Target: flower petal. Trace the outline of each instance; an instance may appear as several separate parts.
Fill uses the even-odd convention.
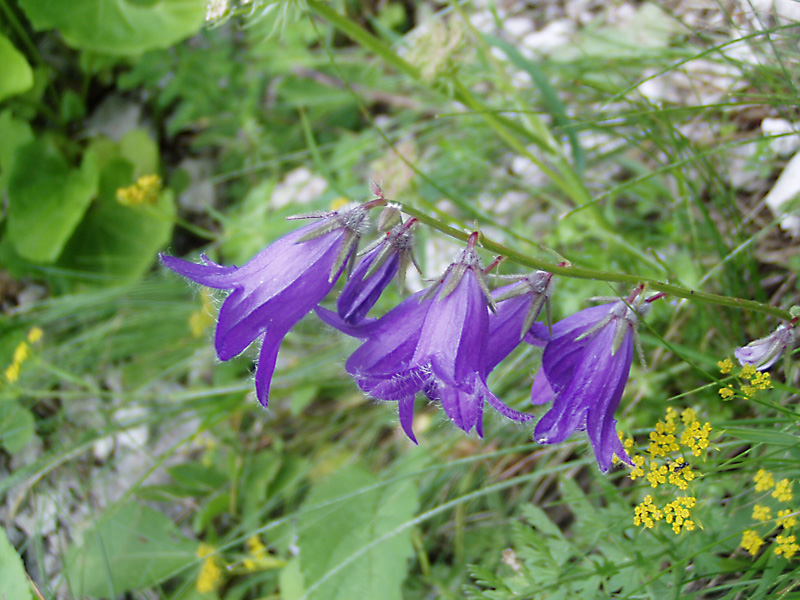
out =
[[[256,368],[255,380],[256,388],[256,396],[260,404],[265,408],[268,406],[269,393],[271,381],[274,372],[276,361],[280,346],[285,336],[288,331],[282,331],[275,328],[270,328],[263,336],[262,343]]]
[[[414,444],[418,444],[418,443],[413,431],[413,424],[414,396],[409,396],[398,400],[398,410],[400,422],[404,432]]]
[[[363,319],[378,300],[381,294],[391,281],[397,272],[400,262],[400,256],[396,252],[390,255],[374,274],[365,279],[366,274],[375,258],[379,255],[383,248],[383,244],[377,247],[362,259],[356,267],[345,285],[337,301],[337,311],[340,317],[345,321],[352,324],[357,323]]]

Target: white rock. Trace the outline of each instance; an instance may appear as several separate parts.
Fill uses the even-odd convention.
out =
[[[539,31],[535,31],[526,35],[522,40],[523,46],[538,53],[546,53],[571,41],[571,37],[575,30],[574,24],[566,19],[562,19],[550,23]]]
[[[762,132],[765,136],[783,136],[770,140],[770,146],[779,156],[788,156],[794,153],[800,146],[800,135],[797,134],[798,127],[785,119],[768,117],[762,120],[761,126]]]
[[[313,174],[307,167],[299,167],[287,173],[283,181],[276,185],[272,193],[271,203],[274,208],[281,208],[291,204],[306,204],[318,198],[328,187],[327,181],[323,178]]]
[[[206,213],[210,207],[214,207],[216,202],[216,194],[214,186],[210,179],[213,171],[213,162],[208,159],[198,159],[186,158],[178,165],[178,169],[183,169],[188,175],[190,179],[190,184],[179,196],[178,203],[184,210],[195,213]]]
[[[797,198],[800,193],[800,151],[789,161],[773,187],[765,198],[765,202],[775,217],[780,219],[780,227],[794,237],[800,237],[800,218],[797,207],[791,212],[794,214],[788,214],[789,205],[793,199]]]
[[[520,17],[513,17],[506,19],[503,25],[505,30],[513,37],[520,38],[531,32],[534,28],[534,24],[532,19],[528,17]]]

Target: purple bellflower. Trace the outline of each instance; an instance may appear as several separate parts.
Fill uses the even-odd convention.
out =
[[[337,301],[337,310],[340,317],[349,324],[356,324],[364,318],[397,273],[401,288],[409,260],[412,260],[413,234],[412,227],[417,219],[411,219],[407,222],[399,224],[386,233],[373,248],[369,249],[350,275]]]
[[[781,324],[770,335],[753,341],[742,347],[737,348],[734,353],[735,356],[743,366],[747,364],[754,366],[758,370],[763,371],[768,369],[776,363],[787,349],[792,350],[800,337],[800,330],[794,329],[795,320],[788,324]]]
[[[532,285],[515,283],[497,292],[515,291],[514,298],[499,303],[496,313],[490,313],[472,237],[472,243],[448,270],[439,285],[411,296],[380,319],[368,320],[354,326],[345,322],[333,312],[317,307],[317,313],[325,322],[349,335],[365,340],[348,360],[345,367],[365,393],[380,400],[397,401],[401,425],[410,439],[417,443],[412,428],[414,399],[417,392],[422,391],[432,400],[440,402],[445,412],[458,427],[467,432],[474,428],[481,437],[484,400],[503,415],[515,421],[528,421],[532,416],[511,409],[494,396],[486,385],[486,375],[521,342],[523,327],[533,305],[543,306],[539,297],[549,286],[549,274],[531,276]],[[543,284],[540,279],[543,275],[548,279]]]
[[[221,307],[215,335],[215,349],[220,360],[228,360],[240,354],[257,338],[261,338],[261,348],[255,376],[257,398],[264,407],[268,405],[269,389],[280,345],[287,332],[330,292],[357,244],[365,224],[367,211],[371,204],[351,205],[330,213],[318,213],[297,218],[320,218],[318,222],[310,224],[279,239],[260,252],[242,267],[218,265],[203,255],[201,265],[161,254],[160,259],[167,268],[197,283],[211,288],[231,290]]]
[[[575,430],[585,430],[592,444],[599,467],[604,473],[611,467],[613,454],[630,465],[630,460],[619,439],[613,415],[619,405],[631,366],[637,324],[649,309],[651,302],[662,295],[657,295],[641,302],[641,288],[637,288],[628,299],[585,309],[554,324],[552,330],[552,339],[546,345],[541,366],[532,386],[531,397],[533,405],[553,402],[553,406],[537,423],[534,436],[536,443],[551,444],[562,442]]]

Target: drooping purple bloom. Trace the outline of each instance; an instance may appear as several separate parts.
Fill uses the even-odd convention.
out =
[[[613,454],[630,465],[630,460],[619,439],[613,415],[619,405],[629,374],[633,354],[635,329],[639,320],[650,306],[649,301],[633,306],[638,290],[625,302],[621,301],[588,308],[558,322],[552,327],[552,339],[545,348],[541,367],[534,380],[531,395],[533,405],[553,402],[553,406],[537,423],[534,435],[535,442],[546,444],[560,443],[577,430],[586,431],[593,447],[598,464],[604,473],[611,467]]]
[[[413,244],[413,234],[411,228],[416,219],[412,219],[405,224],[401,223],[385,234],[378,244],[364,256],[352,272],[337,301],[337,310],[340,317],[348,323],[355,324],[362,320],[377,301],[383,291],[389,284],[396,274],[400,276],[401,286]]]
[[[770,335],[753,341],[742,347],[736,348],[734,355],[742,365],[750,364],[758,370],[763,371],[768,369],[777,362],[787,349],[792,350],[796,343],[797,331],[792,324],[781,324]]]
[[[416,393],[421,391],[432,400],[440,402],[444,411],[458,427],[467,432],[474,428],[482,436],[483,404],[487,402],[500,413],[514,421],[526,421],[533,417],[509,408],[492,394],[486,385],[486,375],[519,344],[531,306],[537,304],[537,295],[549,287],[549,275],[542,289],[537,275],[533,280],[537,285],[498,304],[496,313],[490,314],[484,290],[480,282],[481,273],[474,250],[469,248],[460,259],[449,268],[435,297],[431,298],[431,291],[421,292],[407,299],[380,319],[365,321],[355,326],[346,323],[333,312],[317,307],[317,314],[327,323],[349,335],[366,340],[347,361],[346,368],[364,392],[377,399],[397,401],[401,424],[408,437],[416,442],[412,428],[413,406]],[[498,296],[512,288],[519,292],[519,284],[515,283],[494,293]]]
[[[255,378],[257,398],[263,406],[267,407],[270,385],[280,344],[288,331],[330,292],[358,241],[369,205],[351,205],[337,212],[313,215],[322,219],[281,238],[260,252],[242,267],[218,265],[202,255],[203,263],[197,264],[161,254],[161,261],[167,268],[202,285],[213,288],[231,290],[221,307],[215,335],[215,349],[220,360],[228,360],[238,355],[259,337],[262,342]]]

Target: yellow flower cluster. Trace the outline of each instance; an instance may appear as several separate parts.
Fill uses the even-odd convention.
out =
[[[698,420],[696,410],[689,408],[680,413],[670,406],[666,412],[664,420],[658,422],[649,436],[650,443],[648,449],[649,463],[646,468],[647,460],[645,456],[632,456],[633,467],[630,473],[630,479],[646,478],[652,488],[667,484],[683,492],[698,475],[687,460],[686,455],[699,456],[709,447],[709,436],[712,430],[710,423],[701,424]],[[684,530],[693,530],[697,525],[690,518],[690,510],[696,506],[696,498],[692,496],[681,496],[669,502],[661,510],[655,503],[653,496],[649,495],[634,510],[634,524],[652,528],[656,522],[662,519],[672,525],[673,531],[677,534]],[[633,440],[623,440],[623,446],[627,449],[633,445]],[[675,456],[680,451],[683,455]]]
[[[695,529],[695,524],[690,518],[690,513],[689,509],[694,508],[696,504],[696,498],[692,496],[681,496],[666,505],[664,509],[664,517],[666,522],[672,525],[672,529],[676,535],[680,533],[682,528],[691,531]]]
[[[156,174],[140,176],[134,185],[123,188],[116,189],[116,198],[119,203],[123,205],[130,206],[144,204],[154,204],[157,202],[159,193],[162,188],[162,182],[160,177]]]
[[[773,511],[768,505],[754,504],[752,514],[753,521],[765,522],[774,520],[774,524],[783,528],[783,533],[775,538],[774,553],[779,556],[783,555],[787,560],[800,551],[800,546],[795,542],[795,535],[789,535],[788,530],[797,524],[796,512],[789,508],[778,510],[776,519],[772,517]],[[789,502],[793,499],[792,482],[788,479],[782,479],[776,483],[773,474],[763,469],[759,469],[753,478],[755,492],[767,492],[771,491],[770,496],[780,502]],[[740,546],[754,557],[758,554],[759,549],[765,544],[765,539],[756,530],[750,529],[744,532]]]
[[[764,540],[753,530],[746,530],[743,534],[740,546],[754,557],[758,554],[760,547],[764,544]]]
[[[199,593],[206,593],[214,591],[220,586],[223,578],[223,572],[214,554],[214,548],[208,544],[202,543],[197,550],[197,556],[204,559],[196,584],[196,588]]]
[[[653,528],[655,523],[663,518],[663,514],[653,502],[653,498],[651,495],[647,495],[642,503],[636,506],[634,510],[634,524],[637,526],[643,525],[648,528]]]
[[[43,332],[41,328],[37,327],[32,327],[27,334],[27,339],[19,342],[14,351],[11,364],[4,370],[4,377],[8,383],[15,383],[19,378],[22,363],[29,358],[30,354],[31,344],[38,344],[41,340],[43,336]]]
[[[190,315],[189,320],[189,325],[192,335],[197,338],[201,337],[206,329],[214,323],[214,312],[211,292],[204,288],[201,292],[201,307]]]
[[[773,388],[769,372],[760,372],[752,365],[743,365],[737,376],[740,384],[740,389],[745,398],[751,398],[759,393],[757,392]],[[718,393],[723,400],[729,400],[736,394],[733,385],[728,384],[720,387]],[[717,363],[721,373],[725,375],[730,374],[733,369],[733,363],[728,357],[726,359]]]
[[[776,543],[777,545],[774,551],[776,555],[780,556],[782,553],[786,559],[789,559],[800,550],[800,546],[795,541],[795,535],[789,535],[787,536],[781,535],[776,536]]]
[[[286,562],[278,558],[273,555],[269,554],[266,547],[258,536],[255,535],[248,538],[246,543],[248,551],[248,556],[242,563],[245,570],[250,572],[260,570],[266,570],[279,568],[285,566]]]

